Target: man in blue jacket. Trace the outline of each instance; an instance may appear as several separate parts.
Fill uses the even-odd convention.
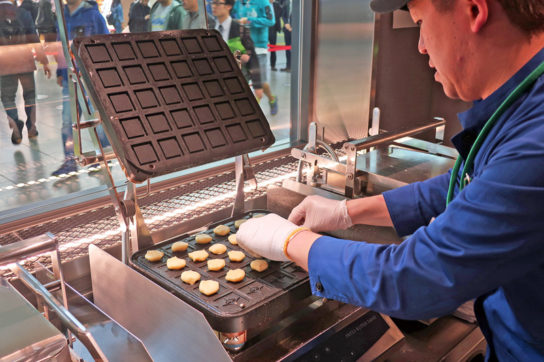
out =
[[[488,345],[487,360],[544,361],[544,249],[542,219],[544,212],[544,6],[543,0],[373,0],[370,5],[374,10],[384,12],[407,6],[413,20],[420,28],[418,51],[429,56],[429,66],[435,70],[435,77],[449,97],[475,102],[471,109],[459,115],[463,130],[451,140],[460,153],[460,162],[450,173],[390,191],[378,196],[339,202],[313,196],[307,198],[292,211],[288,221],[274,214],[245,222],[237,234],[239,244],[261,255],[276,260],[292,260],[308,270],[313,294],[362,306],[403,319],[422,319],[448,314],[465,301],[476,298],[475,313]],[[412,235],[399,245],[381,245],[337,239],[319,235],[314,232],[347,228],[353,224],[394,226],[399,235]]]
[[[64,14],[69,40],[79,37],[85,37],[98,34],[108,34],[109,32],[104,17],[101,15],[95,2],[79,0],[67,0],[67,4],[64,8]],[[65,159],[62,165],[51,174],[57,176],[63,174],[68,174],[77,170],[77,164],[74,155],[74,149],[72,127],[73,120],[71,114],[70,100],[68,84],[68,75],[64,56],[58,56],[57,81],[58,85],[62,87],[63,104],[62,113],[62,140],[64,149]],[[103,145],[109,145],[102,132],[99,132]],[[62,55],[62,48],[58,53]]]
[[[268,63],[267,56],[268,50],[269,28],[275,24],[275,17],[273,8],[269,0],[237,0],[233,9],[233,17],[238,19],[239,23],[249,27],[251,37],[254,43],[260,69],[260,74],[262,89],[255,89],[255,95],[260,102],[264,93],[267,97],[269,102],[271,115],[277,114],[278,110],[278,101],[277,96],[273,95],[269,84],[267,81],[267,71]]]

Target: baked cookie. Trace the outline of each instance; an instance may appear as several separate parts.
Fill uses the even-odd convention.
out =
[[[236,238],[236,234],[232,234],[228,236],[228,241],[233,245],[238,245],[237,239]]]
[[[198,250],[187,254],[189,257],[194,262],[199,262],[204,261],[208,258],[209,254],[204,250]]]
[[[178,270],[184,268],[186,265],[186,261],[175,256],[168,259],[167,260],[167,268],[171,270]]]
[[[173,252],[181,252],[187,250],[188,246],[188,244],[187,242],[179,241],[172,244],[171,248]]]
[[[218,225],[213,230],[215,234],[220,236],[224,236],[230,233],[230,229],[228,226],[224,225]]]
[[[200,275],[199,273],[195,271],[190,270],[188,271],[184,271],[181,275],[181,280],[185,283],[191,285],[195,284],[196,282],[200,280]]]
[[[241,251],[229,251],[228,254],[229,259],[234,262],[240,262],[245,258],[245,254]]]
[[[218,271],[224,268],[225,266],[225,259],[211,259],[207,261],[207,263],[208,269],[211,271]]]
[[[219,289],[219,284],[217,281],[211,280],[203,280],[199,285],[199,291],[203,294],[207,296],[209,296],[215,294]]]
[[[225,253],[227,251],[227,247],[223,244],[219,243],[211,246],[209,249],[210,252],[217,255]]]
[[[235,228],[237,229],[241,226],[240,225],[247,221],[247,219],[238,219],[240,220],[236,220],[234,223]]]
[[[251,269],[256,271],[258,272],[262,272],[268,269],[268,262],[262,259],[257,259],[252,261],[251,261],[250,265]]]
[[[206,234],[197,234],[195,237],[195,239],[196,243],[201,244],[207,244],[211,242],[212,241],[212,237],[210,235]]]
[[[151,262],[156,262],[161,260],[164,255],[164,252],[157,250],[148,250],[145,255],[145,259],[146,259]]]
[[[234,269],[228,271],[225,277],[226,280],[232,282],[239,282],[243,280],[245,276],[245,271],[242,269]]]

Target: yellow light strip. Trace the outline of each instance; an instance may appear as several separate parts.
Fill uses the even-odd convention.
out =
[[[91,167],[84,168],[77,171],[74,171],[67,174],[61,174],[57,176],[50,176],[47,178],[41,178],[37,180],[28,181],[25,183],[19,183],[15,185],[11,185],[4,187],[0,187],[0,192],[23,188],[40,184],[52,181],[55,181],[73,176],[92,172],[100,170],[103,167],[101,163],[99,166]],[[110,167],[118,165],[118,161],[113,161]]]

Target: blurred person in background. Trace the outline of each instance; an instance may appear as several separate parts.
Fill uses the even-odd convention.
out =
[[[120,0],[113,0],[110,11],[112,22],[110,25],[113,25],[115,29],[115,33],[117,34],[122,33],[123,28],[122,25],[123,21],[124,23],[123,9]]]
[[[159,31],[170,30],[183,29],[183,21],[186,12],[181,3],[177,0],[157,0],[151,9],[150,14],[149,31]]]
[[[285,42],[285,45],[289,47],[292,43],[292,28],[291,24],[292,16],[292,7],[291,0],[280,0],[282,10],[281,15],[283,22],[283,30]],[[283,72],[290,72],[291,68],[291,50],[285,50],[286,64],[285,68],[279,69]]]
[[[23,0],[19,6],[20,7],[28,11],[32,18],[33,24],[36,21],[38,12],[38,4],[31,0]]]
[[[275,23],[269,29],[269,45],[277,45],[277,33],[281,32],[282,27],[281,24],[281,16],[282,10],[280,2],[275,0],[270,0],[274,10],[275,18]],[[275,51],[270,52],[270,62],[271,70],[276,71],[276,62],[277,56]]]
[[[183,0],[182,6],[186,12],[183,18],[182,29],[205,29],[207,26],[204,13],[204,9],[199,7],[199,1],[203,0]],[[212,29],[215,23],[212,17],[207,21],[213,25],[211,25]]]
[[[51,0],[40,0],[38,7],[37,17],[35,22],[38,33],[43,39],[46,43],[55,42],[57,37],[56,32],[56,16],[52,9]]]
[[[237,0],[233,9],[233,13],[240,23],[250,29],[250,34],[255,46],[255,50],[258,58],[260,69],[260,76],[262,84],[262,91],[256,89],[255,94],[259,101],[263,98],[263,92],[267,96],[270,107],[270,114],[274,115],[278,113],[278,99],[272,92],[269,83],[267,82],[268,52],[269,27],[275,24],[275,17],[273,8],[269,0]]]
[[[236,0],[215,0],[212,4],[212,13],[216,20],[214,28],[220,32],[222,37],[229,47],[231,52],[240,51],[242,55],[240,59],[242,64],[242,71],[247,80],[251,82],[254,90],[262,90],[260,75],[259,65],[253,42],[249,34],[249,30],[232,19],[230,13]]]
[[[148,6],[149,0],[137,0],[131,4],[129,12],[129,23],[128,21],[129,31],[132,33],[144,32],[148,31],[150,14],[150,7]]]
[[[69,41],[77,37],[86,37],[99,34],[110,34],[104,18],[99,11],[96,2],[89,2],[81,0],[67,0],[67,4],[64,8],[64,15]],[[57,84],[62,87],[63,104],[62,111],[62,140],[65,159],[62,165],[56,170],[52,172],[52,176],[58,176],[62,174],[68,174],[77,170],[77,165],[74,154],[74,148],[72,126],[73,121],[72,119],[70,95],[68,83],[68,73],[65,59],[63,54],[63,50],[59,48],[57,60],[58,64],[57,71]],[[101,144],[106,147],[109,143],[105,136],[101,127],[97,129]]]
[[[38,60],[42,65],[45,74],[49,79],[51,75],[48,65],[48,61],[40,42],[30,13],[24,9],[7,0],[2,0],[0,4],[0,82],[1,100],[6,113],[10,128],[12,129],[11,142],[16,145],[21,143],[23,129],[26,124],[29,139],[39,136],[36,124],[36,110],[35,106],[36,100],[34,72],[36,68],[33,52],[34,51]],[[16,95],[19,83],[22,85],[26,123],[19,119],[16,103]]]

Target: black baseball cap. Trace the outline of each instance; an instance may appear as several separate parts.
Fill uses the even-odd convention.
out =
[[[391,12],[399,9],[408,10],[406,5],[411,0],[371,0],[370,5],[371,8],[374,12],[383,13]]]

